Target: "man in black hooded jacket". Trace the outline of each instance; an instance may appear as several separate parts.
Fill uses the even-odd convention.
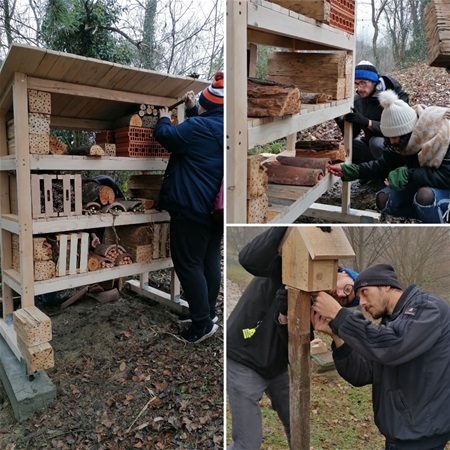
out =
[[[335,119],[343,134],[344,128],[344,119],[353,124],[352,158],[352,162],[356,164],[378,159],[381,157],[384,145],[384,137],[381,131],[380,126],[381,114],[383,109],[378,99],[378,94],[386,90],[392,90],[397,93],[398,97],[406,103],[408,103],[409,99],[408,95],[403,91],[400,83],[393,78],[385,75],[380,76],[375,67],[369,61],[361,61],[355,68],[355,85],[357,92],[354,98],[354,106],[351,112],[347,114],[342,118]],[[361,130],[365,136],[360,136]]]

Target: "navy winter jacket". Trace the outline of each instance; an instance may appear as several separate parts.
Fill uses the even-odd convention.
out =
[[[399,449],[412,450],[423,450],[436,447],[450,439],[450,307],[443,299],[431,293],[420,290],[414,285],[410,285],[402,294],[391,316],[385,316],[379,325],[370,322],[359,312],[354,313],[342,308],[330,325],[334,332],[346,342],[332,352],[336,367],[341,376],[355,386],[372,385],[373,408],[376,424],[383,435]]]
[[[212,224],[212,205],[219,190],[223,174],[223,164],[224,154],[223,147],[224,119],[223,106],[206,112],[200,115],[194,115],[178,125],[172,126],[169,118],[163,118],[158,121],[154,131],[155,138],[171,154],[165,174],[158,201],[157,208],[167,210],[172,216],[185,218],[199,223]],[[188,111],[188,115],[196,114],[198,108],[193,108]]]

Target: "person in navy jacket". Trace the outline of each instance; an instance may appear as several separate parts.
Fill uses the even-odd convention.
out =
[[[200,342],[214,334],[217,330],[216,300],[219,292],[221,279],[220,256],[223,224],[215,222],[212,214],[213,204],[223,178],[224,88],[224,76],[222,72],[217,72],[214,77],[214,82],[200,93],[198,107],[195,103],[195,95],[193,91],[187,92],[184,96],[188,119],[176,126],[171,124],[171,114],[167,108],[160,109],[160,118],[154,129],[154,137],[171,154],[162,185],[157,205],[157,209],[169,211],[170,217],[170,248],[175,270],[180,280],[190,311],[188,320],[192,322],[191,327],[181,332],[181,338],[190,343]]]

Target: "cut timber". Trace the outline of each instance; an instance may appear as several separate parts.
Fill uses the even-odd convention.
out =
[[[40,344],[30,347],[26,347],[23,342],[19,339],[17,339],[18,347],[26,363],[27,369],[27,374],[32,374],[39,371],[46,370],[50,369],[54,367],[54,354],[53,350],[51,346],[48,342]]]
[[[328,21],[330,17],[330,3],[325,0],[272,0],[272,3],[276,3],[282,7],[301,14],[314,19],[318,21]]]
[[[331,160],[327,158],[298,157],[294,157],[279,155],[276,159],[283,165],[310,168],[323,170],[322,171],[324,175],[327,171],[327,164],[331,164]]]
[[[114,190],[111,187],[97,183],[96,181],[88,180],[82,180],[82,196],[83,204],[87,204],[92,202],[96,202],[102,205],[112,204],[115,200]]]
[[[29,154],[49,154],[50,150],[50,135],[47,133],[39,134],[29,133]]]
[[[34,346],[43,343],[48,342],[52,340],[52,334],[51,319],[39,309],[34,306],[30,306],[14,311],[13,316],[13,326],[18,338],[20,338],[27,347]]]
[[[261,195],[247,200],[247,223],[266,223],[267,219],[268,199],[267,194],[263,194]]]
[[[90,271],[94,271],[105,268],[109,268],[114,266],[114,261],[110,259],[95,253],[91,252],[89,253],[88,262],[88,270]]]
[[[432,0],[425,6],[424,13],[424,25],[428,49],[427,57],[429,65],[450,68],[450,3],[446,0]]]
[[[34,258],[35,261],[46,261],[52,259],[52,247],[50,243],[48,243],[46,238],[33,238],[33,242]]]
[[[325,158],[329,159],[333,162],[338,161],[345,161],[347,156],[344,146],[338,141],[324,141],[320,140],[312,141],[297,141],[295,145],[296,151],[296,157],[304,157]]]
[[[268,175],[269,183],[286,185],[307,186],[313,186],[324,176],[322,170],[276,164],[271,164],[266,166],[268,170]]]
[[[127,225],[114,228],[106,228],[104,234],[104,244],[114,244],[119,243],[123,245],[136,263],[150,263],[153,258],[153,250],[154,228],[150,225]]]
[[[127,182],[130,198],[145,198],[154,200],[158,200],[159,194],[163,180],[163,176],[159,175],[130,175]]]
[[[248,117],[282,116],[296,114],[300,112],[300,92],[297,86],[290,84],[286,84],[282,82],[278,82],[248,78],[247,86],[248,102]]]
[[[260,165],[265,159],[265,157],[261,155],[252,155],[247,157],[247,198],[254,198],[267,193],[267,187],[268,181],[267,170]]]
[[[29,134],[43,134],[50,135],[50,115],[46,114],[34,113],[29,113]]]
[[[332,99],[331,95],[316,93],[307,93],[301,92],[300,95],[301,103],[306,104],[317,104],[330,102]]]
[[[116,144],[110,143],[100,143],[96,144],[98,145],[105,151],[105,155],[108,156],[116,156]]]
[[[59,140],[58,138],[52,135],[50,135],[49,140],[49,145],[50,153],[59,155],[64,153],[67,147],[67,145]]]
[[[55,277],[56,273],[56,269],[55,262],[51,260],[46,261],[34,261],[34,277],[35,281],[40,281],[50,279]]]
[[[349,94],[347,91],[347,79],[352,78],[351,64],[349,62],[351,57],[341,53],[306,53],[284,52],[271,52],[268,57],[268,79],[276,82],[294,84],[302,91],[309,92],[318,92],[329,95],[334,99],[344,99]],[[318,68],[320,68],[320,76],[318,76]]]

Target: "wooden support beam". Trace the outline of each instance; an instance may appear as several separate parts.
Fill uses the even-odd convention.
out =
[[[290,389],[290,421],[291,439],[290,448],[297,450],[309,450],[310,446],[310,357],[309,353],[310,347],[310,294],[304,291],[288,287],[288,294],[289,365]]]

